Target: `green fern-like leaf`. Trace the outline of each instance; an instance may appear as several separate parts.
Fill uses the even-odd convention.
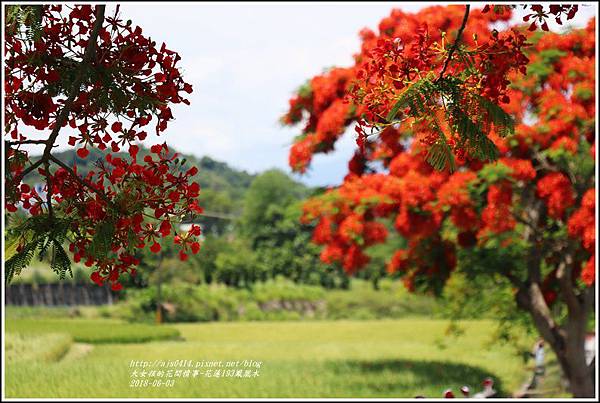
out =
[[[510,134],[514,134],[515,122],[513,117],[502,109],[502,108],[486,98],[478,95],[474,95],[475,100],[477,101],[481,108],[485,110],[487,114],[487,118],[492,122],[498,133],[501,137],[505,137]]]
[[[58,251],[60,255],[57,263],[51,263],[52,267],[63,278],[66,271],[70,271],[70,260],[61,245],[66,239],[68,231],[70,227],[70,220],[56,217],[51,218],[46,214],[40,214],[40,215],[27,217],[21,220],[14,220],[11,228],[7,229],[7,234],[6,238],[11,246],[10,251],[10,257],[6,260],[5,265],[6,280],[8,284],[15,276],[20,275],[22,270],[29,265],[37,250],[40,261],[44,258],[52,246],[52,261],[56,261],[56,245],[61,246],[62,252]],[[17,245],[23,245],[21,250],[17,252]]]
[[[495,144],[487,136],[483,135],[483,136],[477,138],[470,141],[471,148],[470,152],[472,156],[482,161],[492,161],[497,159],[499,155],[499,151]]]
[[[485,136],[481,130],[480,126],[471,120],[463,111],[458,108],[454,108],[452,112],[453,117],[455,122],[454,129],[457,134],[463,139],[469,142],[475,141],[478,137]]]
[[[428,163],[438,170],[442,170],[448,167],[452,173],[456,169],[454,155],[452,151],[449,146],[445,143],[440,141],[440,142],[433,144],[428,150],[426,159]]]
[[[48,237],[44,239],[44,241],[40,243],[40,248],[38,254],[39,261],[42,261],[44,258],[52,241],[52,238]]]
[[[114,223],[110,221],[103,221],[96,226],[96,231],[89,247],[89,250],[92,255],[99,257],[103,257],[107,255],[110,250],[112,242],[112,239],[115,229]]]
[[[399,111],[409,106],[412,116],[418,116],[423,114],[428,110],[426,102],[432,98],[434,93],[438,90],[436,84],[432,81],[433,75],[429,73],[429,75],[419,80],[406,88],[389,112],[386,118],[388,122],[392,122],[396,117]]]
[[[21,251],[15,254],[9,259],[5,262],[5,266],[6,284],[10,283],[14,277],[19,275],[24,268],[28,266],[32,259],[37,248],[44,240],[39,238],[38,238],[26,244]]]
[[[72,279],[73,275],[71,268],[71,262],[61,243],[53,240],[53,254],[51,262],[51,269],[59,275],[60,279],[66,278],[67,271]]]
[[[499,151],[496,146],[483,131],[481,125],[474,122],[464,112],[457,108],[456,107],[452,114],[455,118],[455,130],[461,139],[462,144],[465,144],[467,149],[472,156],[482,161],[492,161],[498,158],[499,154]]]
[[[447,166],[452,173],[456,168],[454,156],[452,150],[448,144],[446,136],[441,128],[439,123],[434,114],[425,118],[430,128],[438,134],[438,141],[431,146],[428,150],[428,153],[426,159],[436,170],[444,170]]]

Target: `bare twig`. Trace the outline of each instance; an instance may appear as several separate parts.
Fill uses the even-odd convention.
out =
[[[465,5],[465,11],[461,25],[459,28],[455,41],[451,47],[449,51],[446,59],[442,69],[438,78],[436,81],[440,81],[445,73],[447,69],[455,51],[456,51],[458,47],[468,20],[470,9],[470,5]]]
[[[53,193],[51,176],[49,166],[49,161],[45,161],[44,166],[45,164],[45,174],[47,185],[47,189],[46,196],[48,208],[48,215],[49,221],[52,221],[53,217],[52,197]]]
[[[7,141],[8,145],[12,145],[31,144],[47,144],[47,140],[21,140],[19,141]]]
[[[12,182],[14,186],[17,186],[25,176],[38,167],[43,163],[43,162],[42,158],[34,163],[32,163],[29,167],[24,170],[18,175],[15,178]]]

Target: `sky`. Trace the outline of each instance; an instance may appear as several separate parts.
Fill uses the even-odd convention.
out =
[[[122,3],[121,14],[123,19],[130,19],[157,43],[165,42],[168,48],[177,51],[182,57],[180,64],[185,80],[193,85],[194,91],[189,97],[191,106],[177,105],[172,109],[176,120],[171,122],[162,139],[149,135],[148,144],[165,141],[179,151],[200,156],[206,155],[252,173],[276,167],[290,173],[287,163],[288,150],[294,136],[300,133],[300,127],[283,127],[279,122],[295,89],[313,76],[332,66],[347,66],[353,64],[352,55],[360,49],[358,33],[365,26],[376,30],[378,22],[395,7],[414,12],[433,3],[382,2],[352,3],[149,3]],[[316,156],[307,174],[293,177],[309,185],[318,186],[339,184],[346,172],[347,163],[356,146],[352,132],[348,131],[337,145],[334,153]],[[583,25],[592,16],[597,14],[597,5],[584,8],[576,17],[574,25]]]

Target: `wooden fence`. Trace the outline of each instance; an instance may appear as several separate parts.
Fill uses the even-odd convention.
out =
[[[111,304],[117,300],[118,294],[112,291],[109,286],[100,287],[95,285],[61,283],[55,284],[19,284],[7,285],[5,288],[5,305],[30,306],[65,306],[88,305],[98,305]]]

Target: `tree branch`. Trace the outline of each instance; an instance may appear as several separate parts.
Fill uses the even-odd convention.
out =
[[[24,170],[18,175],[14,178],[13,182],[14,186],[17,186],[22,180],[25,176],[38,167],[43,163],[43,159],[40,159],[34,163]]]
[[[54,123],[53,129],[47,140],[24,140],[20,142],[9,142],[8,144],[14,143],[45,144],[44,152],[40,159],[24,170],[11,181],[14,186],[18,185],[23,179],[28,174],[36,168],[43,164],[47,167],[50,160],[58,163],[74,174],[75,179],[79,181],[79,177],[69,168],[61,162],[51,156],[52,149],[61,129],[65,124],[74,101],[79,91],[80,87],[85,75],[84,73],[95,54],[96,50],[98,35],[104,21],[105,5],[97,5],[96,7],[94,24],[81,62],[77,77],[72,83],[69,95],[58,115]],[[104,195],[105,201],[109,199]],[[50,202],[49,209],[51,209]]]
[[[465,5],[465,11],[461,25],[459,28],[454,44],[451,47],[449,51],[446,59],[442,69],[438,78],[436,81],[440,81],[445,73],[448,67],[454,53],[457,49],[459,45],[462,35],[467,23],[469,15],[470,9],[470,5]]]
[[[544,299],[539,284],[534,282],[527,285],[519,289],[516,295],[517,304],[531,314],[536,327],[544,339],[554,346],[556,351],[562,351],[565,347],[566,336],[564,330],[556,324]]]
[[[48,211],[48,215],[49,221],[52,221],[53,217],[52,196],[53,193],[52,184],[49,166],[49,162],[47,161],[44,163],[45,167],[45,174],[47,186],[46,199],[47,199]]]
[[[7,143],[10,147],[12,145],[31,144],[47,144],[47,140],[22,140],[18,141],[7,141]]]
[[[582,307],[573,289],[572,272],[572,265],[575,263],[571,251],[567,251],[564,256],[564,258],[559,264],[556,275],[560,289],[570,314],[574,316],[579,316],[581,313]]]
[[[84,73],[93,57],[95,53],[99,31],[104,21],[105,5],[98,5],[96,8],[96,17],[92,31],[90,35],[76,79],[73,81],[69,95],[54,124],[52,132],[47,141],[43,155],[41,159],[48,160],[55,141],[61,129],[65,124],[74,101],[79,92],[80,86],[84,77]]]

